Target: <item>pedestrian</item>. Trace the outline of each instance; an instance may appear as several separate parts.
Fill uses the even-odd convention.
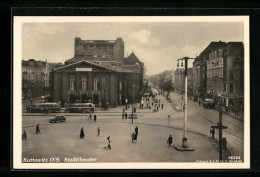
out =
[[[127,113],[125,113],[125,119],[127,119]]]
[[[89,118],[92,119],[92,113],[90,111],[89,116]]]
[[[149,109],[151,109],[151,106],[149,104]]]
[[[96,122],[97,117],[94,113],[94,122]]]
[[[22,140],[27,140],[27,135],[25,129],[23,129],[22,136]]]
[[[162,104],[161,106],[163,110],[164,105]]]
[[[224,151],[225,149],[226,151],[227,145],[227,141],[225,137],[223,137],[222,142]]]
[[[37,124],[36,127],[36,134],[39,134],[40,132],[39,124]]]
[[[133,110],[134,108],[134,113],[136,113],[136,108],[134,106]]]
[[[138,134],[138,127],[136,126],[135,131],[136,137]]]
[[[80,131],[80,138],[83,139],[85,135],[84,132],[84,127],[82,127]]]
[[[124,119],[124,115],[126,114],[122,113],[122,119]]]
[[[100,127],[98,127],[97,130],[97,135],[99,136],[101,131]]]
[[[225,106],[226,115],[228,112],[228,108],[229,107]]]
[[[157,109],[158,112],[158,105],[156,109]]]
[[[212,138],[214,138],[215,134],[215,129],[213,127],[212,132]]]
[[[110,138],[110,136],[108,136],[106,142],[106,146],[103,148],[107,149],[111,149]]]
[[[134,142],[135,132],[134,134],[134,131],[131,135],[132,141],[133,144]]]
[[[171,135],[168,137],[168,141],[167,142],[170,147],[172,143],[172,141],[173,139]]]
[[[125,113],[125,108],[123,108],[123,113]]]
[[[127,105],[125,105],[125,110],[127,110]]]

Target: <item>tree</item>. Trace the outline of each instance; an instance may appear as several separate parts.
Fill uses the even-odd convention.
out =
[[[159,88],[159,89],[169,92],[173,89],[172,84],[172,80],[173,74],[172,76],[172,71],[168,70],[166,70],[158,74],[153,75],[148,77],[149,81],[155,86],[158,86]]]

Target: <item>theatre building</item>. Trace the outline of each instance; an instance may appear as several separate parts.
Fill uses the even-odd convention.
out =
[[[89,102],[93,103],[98,107],[102,107],[108,104],[110,108],[121,104],[130,103],[138,101],[140,98],[139,92],[142,87],[140,80],[143,67],[138,62],[125,65],[124,60],[129,61],[122,55],[124,48],[124,44],[121,38],[119,38],[115,41],[84,41],[76,37],[75,42],[75,56],[69,60],[65,61],[65,65],[54,70],[51,74],[51,89],[50,96],[54,102],[68,103],[83,102]],[[86,50],[84,54],[83,50]]]

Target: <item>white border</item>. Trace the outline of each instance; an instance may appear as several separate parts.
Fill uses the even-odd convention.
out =
[[[180,16],[176,17],[170,16],[162,16],[140,17],[135,16],[119,17],[100,16],[98,17],[82,17],[84,16],[72,17],[68,16],[64,17],[34,16],[20,17],[16,15],[13,19],[13,168],[16,169],[246,169],[250,168],[250,89],[249,46],[249,16],[191,16],[193,17],[186,16]],[[244,87],[245,92],[244,111],[245,118],[244,123],[244,163],[171,163],[167,162],[155,163],[126,163],[107,163],[87,163],[87,165],[83,163],[61,163],[57,164],[53,163],[21,163],[22,149],[21,139],[22,123],[21,92],[22,88],[21,77],[22,42],[22,23],[25,22],[99,22],[242,22],[244,26],[244,76],[245,80]]]

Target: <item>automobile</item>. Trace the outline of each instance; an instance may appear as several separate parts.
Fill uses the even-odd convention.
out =
[[[215,103],[213,99],[204,99],[204,101],[202,103],[205,108],[215,108]]]
[[[65,122],[66,121],[66,117],[62,115],[60,116],[56,116],[52,118],[49,119],[50,124],[51,123],[58,122],[60,121],[61,122]]]

